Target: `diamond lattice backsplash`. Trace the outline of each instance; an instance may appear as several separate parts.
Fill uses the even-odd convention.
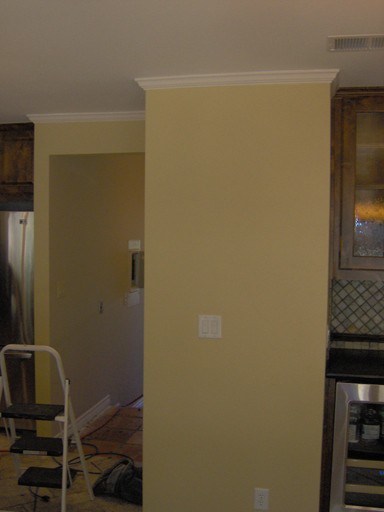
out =
[[[331,309],[330,328],[331,332],[357,334],[384,334],[384,282],[341,280],[332,280],[331,287]]]

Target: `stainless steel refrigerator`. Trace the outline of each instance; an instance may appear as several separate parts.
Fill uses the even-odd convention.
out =
[[[34,277],[34,213],[30,211],[0,211],[0,346],[11,344],[34,344],[34,297],[33,293]],[[28,359],[10,354],[7,358],[7,370],[9,377],[12,398],[12,402],[32,402],[34,398],[34,370],[33,357]],[[5,405],[3,399],[0,409]]]

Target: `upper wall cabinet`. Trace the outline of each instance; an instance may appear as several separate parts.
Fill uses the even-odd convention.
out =
[[[332,101],[332,162],[334,193],[334,203],[332,212],[334,216],[334,235],[333,239],[334,251],[334,277],[348,279],[384,279],[384,89],[363,88],[365,89],[340,89]]]
[[[19,124],[10,124],[0,125],[0,201],[29,201],[33,200],[33,163],[34,141],[34,127],[33,123],[23,123]]]

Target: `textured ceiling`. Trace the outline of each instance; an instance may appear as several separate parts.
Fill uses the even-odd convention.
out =
[[[26,122],[31,114],[122,112],[145,110],[145,94],[134,78],[187,75],[289,70],[339,69],[339,86],[384,86],[384,51],[364,52],[327,52],[327,35],[384,34],[384,0],[106,0],[0,0],[0,123]]]

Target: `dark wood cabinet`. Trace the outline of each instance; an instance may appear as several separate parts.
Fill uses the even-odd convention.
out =
[[[338,279],[365,281],[384,281],[384,88],[345,88],[338,90],[332,101],[331,150],[331,188],[331,247],[330,254],[332,273],[331,278]],[[321,475],[320,512],[329,512],[332,465],[333,436],[335,408],[336,379],[327,374],[325,389],[322,462]]]
[[[343,279],[384,279],[384,88],[369,88],[359,89],[349,88],[339,90],[332,101],[332,158],[333,200],[333,277]]]
[[[34,127],[33,123],[22,123],[18,124],[10,124],[0,125],[0,201],[33,201],[33,168],[34,146]]]

